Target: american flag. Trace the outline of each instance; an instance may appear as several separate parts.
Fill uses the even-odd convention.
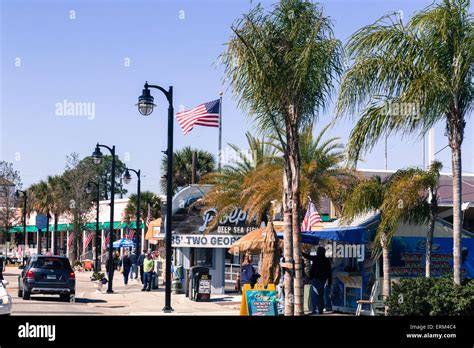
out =
[[[185,135],[191,131],[195,125],[205,126],[210,127],[219,127],[220,101],[219,99],[213,101],[201,104],[190,110],[177,113],[176,117]]]
[[[148,208],[146,222],[146,226],[150,226],[149,225],[152,220],[151,209],[150,203],[148,203]]]
[[[70,250],[72,248],[75,237],[75,236],[74,232],[70,232],[69,235],[68,239],[67,244]]]
[[[301,226],[301,231],[311,231],[311,227],[315,224],[319,222],[322,222],[321,218],[314,205],[313,202],[310,202],[307,209],[304,219]]]
[[[102,250],[104,250],[104,252],[107,248],[107,246],[110,240],[110,231],[106,231],[104,234],[104,237],[102,243]]]
[[[125,237],[125,238],[129,240],[133,240],[133,239],[135,232],[134,230],[128,227],[127,226],[127,231]]]
[[[91,232],[93,231],[89,232],[86,232],[86,237],[84,243],[85,241],[85,248],[87,248],[94,237],[95,236],[95,232]]]

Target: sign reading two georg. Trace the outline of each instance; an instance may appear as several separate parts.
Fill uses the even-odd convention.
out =
[[[238,240],[241,236],[234,236],[208,235],[201,235],[191,234],[187,235],[183,234],[179,235],[172,235],[171,239],[172,241],[172,247],[190,247],[213,248],[227,248],[231,246],[234,242]]]

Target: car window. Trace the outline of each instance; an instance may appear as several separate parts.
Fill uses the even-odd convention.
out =
[[[35,261],[34,261],[31,267],[34,268],[57,269],[70,269],[70,266],[68,260],[64,259],[54,258],[39,258]]]

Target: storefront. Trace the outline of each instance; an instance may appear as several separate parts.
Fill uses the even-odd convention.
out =
[[[239,208],[216,223],[216,209],[204,210],[197,200],[204,194],[194,190],[190,199],[182,199],[179,208],[174,211],[173,217],[172,246],[174,250],[174,270],[182,268],[181,277],[182,289],[184,293],[188,287],[188,277],[190,268],[194,266],[200,266],[208,268],[211,276],[211,293],[220,294],[225,293],[226,287],[226,271],[233,262],[238,262],[238,257],[234,258],[227,253],[228,248],[236,241],[244,235],[257,228],[256,224],[247,222],[247,214]],[[229,276],[227,276],[227,284],[229,288]]]
[[[332,298],[332,309],[340,312],[355,313],[357,306],[357,300],[368,299],[375,281],[379,284],[383,284],[382,261],[381,257],[375,259],[372,254],[372,247],[375,234],[379,221],[379,214],[368,214],[354,221],[351,225],[339,225],[339,221],[324,225],[321,230],[302,233],[302,242],[316,247],[320,245],[325,247],[327,257],[331,258],[333,267]],[[391,278],[393,282],[401,278],[424,276],[426,225],[410,225],[401,223],[392,239],[390,252]],[[452,272],[452,225],[441,219],[437,219],[435,226],[432,256],[432,268],[433,276],[447,275]],[[474,278],[474,234],[463,230],[462,237],[462,275],[468,278]],[[381,285],[378,286],[377,294],[381,294]],[[279,238],[283,238],[282,233],[278,233]]]

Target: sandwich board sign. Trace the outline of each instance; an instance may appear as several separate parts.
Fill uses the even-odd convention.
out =
[[[256,284],[252,289],[249,284],[244,284],[242,292],[242,300],[241,304],[240,315],[247,316],[275,316],[278,314],[277,305],[276,292],[274,284],[268,284],[267,286],[263,284]]]

